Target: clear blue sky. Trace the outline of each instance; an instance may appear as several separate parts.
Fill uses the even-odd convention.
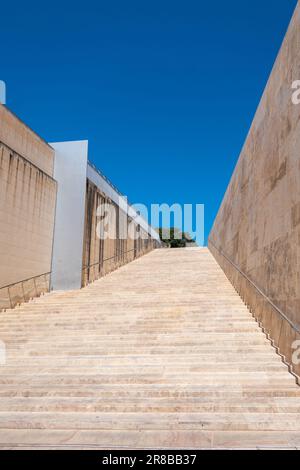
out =
[[[88,139],[90,144],[90,157],[109,178],[134,202],[147,203],[205,203],[207,236],[221,201],[295,6],[297,0],[204,0],[144,0],[68,1],[35,2],[29,1],[2,2],[0,35],[1,47],[1,79],[7,82],[8,106],[47,141]]]

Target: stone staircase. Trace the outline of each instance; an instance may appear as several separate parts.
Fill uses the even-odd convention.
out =
[[[7,350],[7,364],[0,367],[0,445],[1,449],[16,448],[70,448],[98,449],[153,448],[300,448],[300,389],[275,351],[207,249],[157,250],[125,266],[79,291],[52,293],[9,311],[0,313],[0,340],[5,342]]]

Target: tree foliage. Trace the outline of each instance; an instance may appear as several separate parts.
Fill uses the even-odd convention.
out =
[[[189,234],[187,233],[181,232],[181,230],[175,227],[170,227],[172,228],[168,229],[159,228],[159,234],[160,238],[168,247],[173,248],[183,248],[187,246],[188,245],[186,244],[191,242],[191,238]]]

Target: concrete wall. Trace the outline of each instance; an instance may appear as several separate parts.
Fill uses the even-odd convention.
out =
[[[253,122],[248,136],[215,222],[209,238],[209,247],[228,276],[282,352],[292,364],[293,344],[295,339],[299,339],[300,323],[300,106],[292,103],[292,82],[300,78],[300,8],[298,4],[288,31]],[[300,366],[294,368],[300,376]]]
[[[40,294],[49,289],[49,273],[51,269],[51,262],[56,194],[56,184],[51,175],[54,157],[54,151],[4,107],[0,105],[0,309],[14,306],[17,302]],[[18,284],[9,288],[2,287],[17,283]],[[33,277],[37,279],[19,283]]]
[[[82,271],[83,243],[85,212],[86,180],[88,147],[88,141],[76,141],[74,142],[61,142],[51,144],[55,150],[56,154],[54,176],[58,184],[57,202],[52,267],[51,288],[55,290],[67,290],[81,288]]]

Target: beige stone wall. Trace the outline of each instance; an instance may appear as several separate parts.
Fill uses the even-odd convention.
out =
[[[87,180],[85,227],[83,261],[83,273],[82,284],[85,285],[121,266],[150,251],[157,246],[157,242],[151,238],[140,240],[134,240],[129,237],[124,239],[119,235],[126,231],[126,221],[127,215],[92,183],[91,181]],[[102,234],[104,230],[104,223],[100,223],[100,219],[97,215],[97,209],[99,205],[104,203],[114,204],[116,212],[116,218],[110,214],[108,224],[111,229],[111,234],[116,234],[116,238],[112,237],[104,240],[98,237],[97,228],[98,223],[98,233]],[[128,217],[128,223],[132,222]]]
[[[51,262],[56,195],[56,184],[51,176],[53,169],[54,151],[15,117],[4,107],[0,105],[0,308],[6,308],[19,302],[35,296],[48,289],[49,277],[40,275],[51,271]],[[2,287],[30,278],[39,276],[39,278],[9,288]]]
[[[298,4],[246,141],[209,238],[209,245],[213,253],[229,277],[286,357],[291,363],[293,350],[291,346],[294,340],[300,337],[297,333],[300,328],[300,106],[292,103],[292,82],[300,79],[300,8]],[[256,285],[264,295],[259,295],[252,283]],[[248,281],[239,271],[247,275]],[[266,297],[274,304],[269,303]]]

